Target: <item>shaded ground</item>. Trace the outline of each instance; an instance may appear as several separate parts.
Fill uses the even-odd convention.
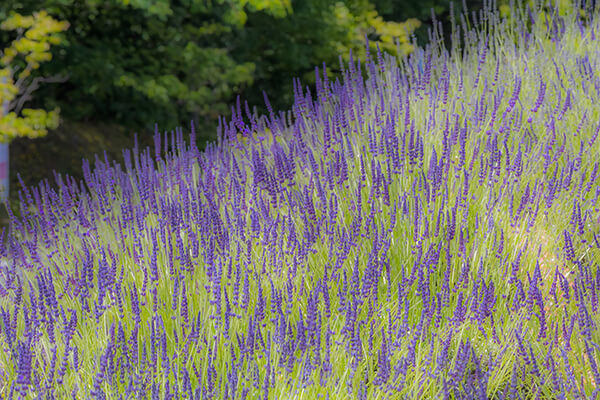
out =
[[[10,204],[14,211],[18,213],[18,191],[21,187],[18,178],[18,173],[28,187],[36,185],[42,180],[46,179],[54,186],[54,179],[53,170],[58,171],[62,174],[68,174],[77,178],[82,179],[81,167],[83,158],[94,160],[96,153],[101,157],[106,148],[109,159],[122,160],[121,149],[132,147],[134,140],[134,134],[121,126],[94,122],[87,123],[68,121],[61,121],[61,125],[56,130],[49,132],[47,136],[35,139],[19,138],[12,142],[10,146]],[[7,225],[7,214],[4,207],[0,207],[0,228]],[[138,135],[140,142],[151,141],[151,132],[145,132]]]

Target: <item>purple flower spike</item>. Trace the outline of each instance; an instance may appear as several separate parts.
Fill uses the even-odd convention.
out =
[[[565,244],[564,248],[565,250],[566,255],[566,259],[569,261],[574,261],[575,259],[575,253],[573,247],[573,246],[569,232],[565,230],[563,232]]]

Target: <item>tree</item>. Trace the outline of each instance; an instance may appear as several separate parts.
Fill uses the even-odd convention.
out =
[[[33,77],[32,72],[38,69],[41,63],[52,59],[51,46],[59,44],[61,39],[58,33],[67,29],[69,25],[64,21],[57,21],[43,11],[35,13],[31,16],[24,16],[14,13],[0,24],[0,29],[7,31],[14,31],[17,35],[10,46],[0,51],[0,76],[3,82],[0,88],[0,101],[3,105],[3,111],[0,120],[0,142],[9,142],[16,137],[24,136],[31,137],[38,137],[47,133],[47,128],[57,127],[59,109],[48,112],[42,109],[34,109],[24,108],[25,103],[32,99],[32,94],[42,83],[64,81],[65,77]]]
[[[377,45],[383,51],[396,55],[409,53],[412,49],[409,40],[410,35],[421,24],[417,19],[409,18],[402,22],[384,21],[369,0],[349,0],[342,2],[335,0],[300,0],[292,2],[293,13],[282,19],[276,19],[263,13],[257,13],[250,15],[234,53],[239,59],[255,59],[254,83],[241,94],[250,104],[258,105],[259,110],[264,112],[262,90],[266,92],[273,107],[277,109],[288,109],[293,101],[293,78],[300,78],[304,85],[315,83],[315,65],[322,71],[322,64],[326,64],[328,77],[333,81],[338,77],[340,55],[346,63],[351,50],[355,60],[364,60],[366,55],[365,37],[369,37],[371,53],[375,54]]]
[[[39,11],[27,17],[14,12],[0,24],[0,29],[16,33],[16,37],[9,46],[0,51],[0,103],[2,107],[0,113],[0,184],[3,188],[0,192],[0,200],[5,201],[8,196],[8,143],[16,137],[37,137],[45,135],[48,129],[56,128],[58,124],[59,112],[58,108],[48,112],[43,109],[24,108],[25,104],[32,99],[33,92],[39,88],[41,83],[62,81],[66,78],[54,77],[45,78],[31,74],[39,68],[41,63],[52,59],[51,46],[59,44],[61,40],[59,33],[66,30],[69,26],[67,22],[55,20],[44,11]]]
[[[276,107],[290,105],[289,101],[277,101],[291,93],[293,77],[314,79],[314,66],[325,62],[335,69],[340,54],[364,52],[364,37],[367,32],[385,49],[395,51],[394,36],[405,37],[405,27],[410,32],[417,21],[406,24],[388,23],[381,18],[368,0],[335,1],[331,0],[224,0],[208,2],[204,0],[112,0],[100,1],[54,0],[5,0],[8,6],[27,12],[41,6],[60,18],[69,21],[74,28],[67,32],[67,44],[58,54],[52,64],[43,67],[48,74],[68,74],[70,81],[57,92],[50,88],[45,89],[46,97],[69,107],[63,107],[66,117],[75,120],[112,120],[133,129],[152,131],[156,122],[162,130],[181,125],[189,126],[190,119],[208,132],[204,138],[213,138],[217,117],[228,113],[238,94],[249,97],[251,104],[263,105],[262,90],[266,91]]]
[[[70,105],[63,108],[66,118],[73,120],[114,121],[132,130],[152,131],[156,122],[163,129],[170,129],[194,119],[202,127],[214,126],[218,115],[227,113],[229,104],[237,92],[252,83],[255,66],[251,60],[236,61],[231,55],[232,44],[251,13],[263,12],[276,18],[284,18],[291,10],[288,0],[224,0],[208,2],[204,0],[117,0],[95,1],[63,0],[7,0],[8,6],[27,12],[41,6],[60,18],[69,21],[73,27],[66,35],[67,45],[58,52],[52,64],[43,67],[47,74],[67,74],[70,80],[58,91],[49,88],[45,89],[47,97],[59,105]]]

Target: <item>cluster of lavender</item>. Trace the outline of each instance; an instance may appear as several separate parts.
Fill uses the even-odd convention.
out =
[[[2,235],[0,281],[0,392],[4,398],[185,399],[306,398],[597,398],[600,394],[600,340],[598,300],[600,293],[600,188],[598,177],[600,87],[597,19],[535,7],[501,21],[498,12],[486,7],[471,30],[455,26],[449,53],[437,28],[431,32],[431,45],[397,61],[370,48],[366,60],[341,64],[343,80],[332,81],[318,71],[315,96],[296,82],[292,111],[258,117],[238,102],[230,121],[221,120],[218,143],[198,151],[193,128],[187,145],[180,130],[170,135],[155,133],[155,149],[124,151],[124,166],[106,158],[83,164],[85,182],[56,174],[56,189],[45,183],[21,191],[20,217],[11,214],[10,231]]]

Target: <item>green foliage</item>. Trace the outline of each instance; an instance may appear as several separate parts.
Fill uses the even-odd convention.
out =
[[[40,63],[52,60],[51,46],[61,43],[60,32],[65,31],[69,25],[66,21],[60,21],[53,18],[44,11],[40,11],[28,16],[24,16],[13,12],[0,23],[0,29],[10,32],[16,32],[16,38],[6,47],[0,51],[0,142],[9,142],[17,137],[37,137],[45,135],[48,129],[55,129],[58,125],[58,107],[49,112],[42,109],[23,108],[24,103],[32,99],[32,92],[36,90],[40,83],[47,80],[39,77],[33,78],[31,73],[40,68]]]
[[[404,0],[400,1],[394,0],[373,0],[373,3],[377,9],[384,17],[396,19],[403,19],[413,17],[423,21],[429,19],[431,15],[431,9],[433,9],[437,16],[449,11],[451,0]],[[460,7],[461,1],[453,1],[455,7]],[[474,4],[473,0],[467,3]]]
[[[0,118],[0,124],[1,140],[4,142],[9,142],[17,137],[24,136],[33,138],[45,135],[48,129],[54,129],[58,126],[59,116],[59,110],[55,110],[48,112],[42,109],[23,109],[20,117],[14,112],[10,112]]]
[[[243,40],[239,41],[235,54],[241,59],[254,59],[256,63],[255,83],[244,92],[242,97],[246,98],[250,104],[258,105],[260,111],[265,111],[263,104],[262,90],[268,93],[270,101],[275,109],[288,109],[293,102],[292,77],[300,77],[304,84],[314,84],[315,79],[314,67],[326,63],[328,76],[332,80],[336,79],[339,66],[339,55],[347,62],[350,49],[356,58],[365,58],[365,36],[369,37],[371,50],[375,51],[378,43],[382,51],[396,55],[409,52],[413,49],[409,42],[409,36],[421,23],[415,19],[409,19],[403,23],[384,21],[369,1],[357,0],[343,2],[332,0],[304,0],[293,2],[293,13],[284,19],[280,19],[261,13],[251,15],[243,32]]]
[[[479,12],[483,6],[483,0],[404,0],[400,1],[394,0],[372,0],[378,12],[386,19],[393,20],[403,20],[407,18],[418,18],[422,23],[421,27],[415,31],[415,36],[419,45],[424,47],[429,41],[428,30],[433,27],[433,21],[431,15],[431,10],[433,9],[437,21],[442,24],[446,46],[449,48],[451,32],[451,7],[457,24],[461,24],[458,16],[464,11],[465,4],[468,12]]]
[[[408,35],[420,23],[414,19],[404,24],[384,21],[368,0],[345,1],[237,0],[184,0],[177,2],[166,0],[43,0],[7,0],[5,8],[30,13],[41,7],[60,18],[69,21],[74,28],[67,32],[65,44],[50,64],[44,66],[45,73],[69,75],[69,82],[59,88],[44,88],[44,107],[61,106],[67,118],[74,120],[96,120],[119,123],[131,129],[153,130],[155,122],[164,130],[180,125],[188,126],[192,118],[200,128],[200,137],[212,138],[218,115],[227,115],[238,93],[252,104],[263,106],[262,90],[267,91],[275,108],[289,107],[293,76],[305,77],[307,84],[314,80],[314,66],[325,62],[335,70],[339,54],[347,55],[351,49],[363,57],[365,33],[385,51],[396,53],[396,37],[401,41],[400,51],[409,52]]]
[[[47,103],[63,106],[67,118],[79,121],[88,119],[119,123],[132,129],[152,129],[155,123],[166,129],[182,124],[188,125],[191,118],[203,126],[214,125],[218,115],[227,113],[228,105],[238,92],[252,83],[255,66],[251,61],[237,60],[232,57],[231,46],[250,14],[260,12],[280,19],[292,11],[288,0],[224,0],[208,2],[201,0],[185,0],[178,2],[163,0],[134,0],[82,1],[72,0],[8,1],[7,8],[30,11],[42,7],[71,23],[74,28],[67,33],[66,44],[45,71],[54,74],[68,74],[70,82],[59,90],[49,88],[44,92]]]

